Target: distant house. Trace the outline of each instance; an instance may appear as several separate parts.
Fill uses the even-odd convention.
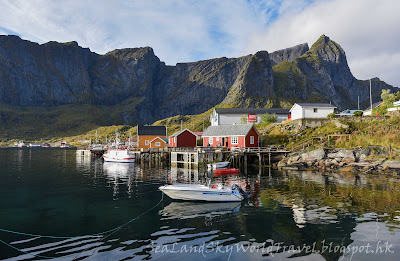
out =
[[[295,103],[291,109],[290,110],[291,116],[291,120],[306,119],[322,119],[327,118],[327,116],[331,113],[333,113],[336,106],[326,103]]]
[[[197,136],[197,140],[198,140],[202,139],[203,133],[204,132],[192,132]]]
[[[372,110],[381,106],[383,102],[384,101],[381,101],[377,102],[373,104],[372,105],[372,109],[371,106],[367,107],[363,112],[363,116],[368,116],[372,115]]]
[[[176,132],[176,133],[169,137],[169,147],[196,147],[197,145],[197,135],[193,132],[187,129],[186,129]]]
[[[150,148],[155,148],[159,149],[162,148],[166,148],[167,146],[167,140],[168,139],[164,138],[157,137],[155,138],[154,139],[150,141]]]
[[[214,108],[212,113],[210,117],[211,125],[212,126],[239,124],[245,124],[252,123],[256,124],[260,123],[261,119],[261,115],[266,114],[276,114],[277,118],[277,122],[281,122],[288,119],[290,113],[289,109],[273,108],[266,109],[264,108]]]
[[[211,126],[206,129],[203,134],[203,146],[232,148],[233,147],[259,147],[259,134],[257,130],[253,124],[237,124],[235,125],[227,125]]]
[[[137,134],[138,138],[137,139],[137,143],[139,148],[149,148],[151,147],[151,143],[157,137],[162,139],[167,137],[167,131],[166,126],[156,126],[142,125],[138,125],[137,128]]]

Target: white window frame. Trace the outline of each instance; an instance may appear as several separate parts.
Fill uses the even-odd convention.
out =
[[[219,142],[219,137],[216,137],[216,142]]]
[[[231,137],[231,144],[233,144],[237,145],[238,143],[238,137]]]
[[[212,145],[213,143],[213,137],[209,137],[209,144]]]
[[[161,143],[160,142],[156,142],[155,145],[156,147],[160,147],[161,145]]]
[[[149,140],[145,140],[145,145],[149,145],[150,143],[150,141]]]
[[[250,136],[250,144],[255,144],[254,141],[255,141],[255,137],[254,136]]]
[[[318,108],[313,108],[313,112],[316,113],[318,113]]]

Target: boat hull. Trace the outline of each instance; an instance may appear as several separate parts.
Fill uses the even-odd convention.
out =
[[[215,188],[215,189],[204,186],[193,187],[189,186],[185,186],[167,185],[168,186],[163,186],[159,188],[159,189],[172,199],[176,200],[193,201],[221,202],[238,202],[243,200],[243,198],[237,190],[227,189],[221,189]]]
[[[133,163],[135,162],[135,158],[115,158],[104,156],[103,157],[105,162],[109,162],[126,163]]]

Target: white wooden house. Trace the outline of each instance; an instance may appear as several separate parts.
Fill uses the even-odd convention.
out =
[[[334,112],[335,106],[330,104],[320,103],[295,103],[291,109],[290,108],[291,116],[291,120],[304,119],[321,119],[326,118],[329,114]]]

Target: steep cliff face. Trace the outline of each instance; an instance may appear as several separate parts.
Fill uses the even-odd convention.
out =
[[[79,46],[76,42],[64,43],[49,42],[41,45],[23,40],[15,36],[0,36],[0,103],[17,108],[29,106],[31,111],[36,107],[51,107],[63,105],[84,104],[97,111],[102,123],[119,124],[151,123],[160,119],[180,114],[196,114],[204,112],[216,105],[250,107],[278,106],[280,101],[295,102],[333,102],[340,109],[355,108],[359,96],[361,104],[366,105],[369,98],[369,82],[358,80],[353,76],[348,66],[344,50],[327,36],[323,35],[309,49],[307,43],[270,53],[263,51],[237,58],[219,58],[189,63],[179,63],[175,66],[166,66],[154,53],[150,47],[121,49],[112,51],[104,55],[99,55]],[[374,101],[378,100],[382,89],[397,89],[375,78],[372,83]],[[11,118],[7,113],[12,110],[7,107],[7,111],[0,115],[2,122],[24,124],[16,113]],[[67,115],[68,111],[59,114]],[[94,124],[97,120],[91,119]]]
[[[238,77],[237,77],[228,94],[222,103],[223,105],[233,107],[262,107],[266,106],[268,102],[268,98],[274,95],[272,85],[273,87],[273,76],[271,63],[268,52],[264,51],[260,51],[249,58],[247,62],[243,67]]]
[[[27,41],[22,40],[18,37],[14,36],[0,36],[0,102],[13,105],[28,106],[52,106],[73,103],[86,103],[88,99],[88,94],[90,91],[90,78],[88,74],[88,68],[98,55],[78,46],[76,42],[66,43],[62,44],[51,42],[41,45]]]
[[[300,57],[301,56],[309,50],[308,44],[307,43],[303,43],[290,48],[288,48],[276,51],[272,53],[270,53],[270,59],[273,66],[278,64],[284,61],[288,61],[291,62],[296,58]]]

